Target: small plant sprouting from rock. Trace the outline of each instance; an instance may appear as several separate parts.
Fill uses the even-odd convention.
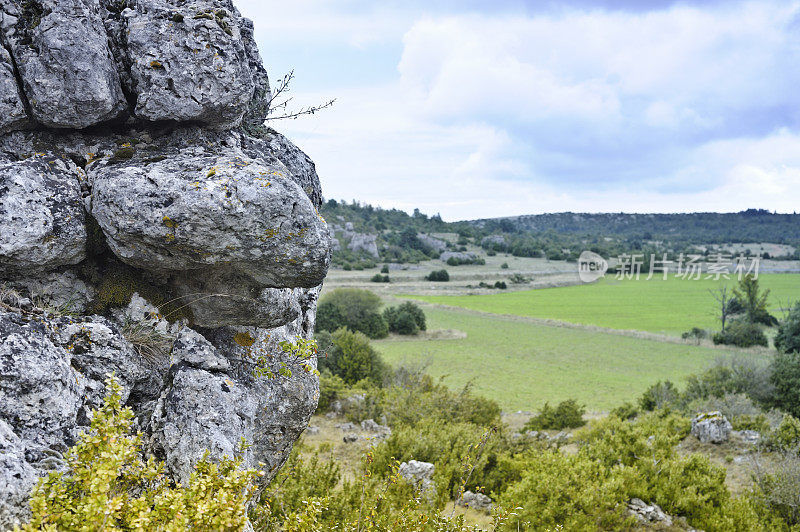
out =
[[[261,348],[254,349],[255,341],[248,333],[239,333],[233,338],[236,343],[246,348],[246,358],[250,359],[253,366],[252,373],[253,378],[264,378],[273,379],[280,377],[290,378],[293,374],[293,369],[299,369],[304,372],[319,375],[318,370],[311,364],[310,360],[317,352],[317,344],[315,340],[297,337],[294,342],[288,341],[282,341],[278,343],[281,352],[287,356],[287,360],[279,361],[276,367],[272,354]]]

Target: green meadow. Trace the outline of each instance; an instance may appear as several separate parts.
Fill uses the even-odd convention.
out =
[[[687,375],[703,370],[719,356],[730,356],[726,350],[687,344],[666,342],[585,329],[553,326],[488,314],[479,314],[458,309],[445,309],[425,306],[429,330],[456,330],[466,334],[466,338],[442,339],[393,339],[374,342],[388,363],[425,364],[429,373],[456,389],[471,381],[477,393],[495,399],[507,410],[536,410],[546,401],[553,403],[564,399],[575,398],[587,405],[590,411],[603,411],[618,405],[625,400],[634,400],[649,386],[659,380],[669,379],[681,384]],[[493,298],[497,296],[479,296],[471,299]]]
[[[713,329],[719,326],[715,310],[716,304],[709,292],[727,281],[710,279],[690,280],[671,277],[666,280],[656,277],[648,281],[642,276],[640,280],[617,280],[611,275],[593,284],[483,295],[449,296],[407,296],[426,302],[470,309],[495,314],[503,314],[556,320],[579,324],[618,329],[637,330],[676,335],[695,327]],[[787,302],[800,300],[800,274],[761,274],[759,278],[761,286],[770,290],[770,308],[780,318],[780,310]],[[731,287],[737,282],[733,279],[727,282]]]

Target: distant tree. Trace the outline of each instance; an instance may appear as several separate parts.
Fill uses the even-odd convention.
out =
[[[424,312],[419,306],[414,303],[409,301],[395,307],[389,307],[384,310],[383,316],[388,324],[390,331],[398,334],[409,335],[417,334],[419,330],[426,330],[426,320]]]
[[[758,281],[753,274],[747,274],[739,281],[738,285],[734,290],[734,295],[742,306],[744,310],[746,320],[751,323],[760,323],[768,326],[777,325],[777,320],[774,316],[770,315],[767,309],[767,301],[770,291],[769,289],[762,291],[759,286]]]
[[[773,360],[771,381],[775,388],[773,395],[773,406],[782,410],[797,418],[800,418],[800,352],[780,352]]]
[[[708,290],[717,303],[717,314],[721,324],[721,330],[725,331],[727,320],[732,313],[731,311],[732,307],[731,302],[733,296],[729,291],[727,285],[723,285],[714,290]]]
[[[795,305],[778,327],[778,331],[775,337],[774,342],[776,349],[785,353],[800,353],[800,301]]]
[[[332,332],[342,327],[346,327],[353,331],[359,331],[372,338],[382,338],[388,335],[388,325],[378,311],[382,303],[378,296],[367,290],[352,288],[339,288],[322,297],[318,306],[316,330]]]
[[[752,323],[744,319],[737,319],[731,321],[725,331],[718,332],[712,336],[712,341],[716,344],[733,345],[745,348],[747,347],[758,346],[768,347],[768,342],[767,338],[758,323]]]
[[[425,277],[425,280],[437,282],[446,282],[450,280],[449,274],[448,274],[447,270],[443,269],[441,270],[433,271]]]

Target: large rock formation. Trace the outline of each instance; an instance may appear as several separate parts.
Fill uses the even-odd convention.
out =
[[[263,126],[271,89],[253,38],[253,24],[242,17],[229,0],[0,0],[0,530],[25,521],[27,496],[38,477],[63,466],[63,454],[89,424],[92,410],[103,402],[106,375],[114,373],[122,385],[125,405],[132,408],[147,451],[164,460],[173,479],[186,482],[194,464],[208,450],[213,458],[244,452],[245,466],[266,469],[265,483],[280,469],[316,407],[318,388],[314,358],[300,361],[280,345],[284,340],[296,343],[312,335],[319,287],[329,268],[331,233],[317,211],[323,198],[313,162],[284,136]]]

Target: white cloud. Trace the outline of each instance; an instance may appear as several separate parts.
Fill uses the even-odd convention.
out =
[[[314,103],[335,95],[335,108],[309,118],[277,124],[316,160],[327,197],[363,200],[384,206],[441,213],[447,220],[548,211],[658,211],[735,210],[752,207],[793,211],[792,194],[800,184],[800,144],[794,119],[800,109],[800,38],[796,28],[799,2],[728,3],[709,7],[679,7],[643,13],[565,10],[528,16],[461,14],[434,16],[391,8],[335,10],[327,2],[300,3],[255,19],[262,48],[269,48],[270,39],[309,39],[324,58],[332,43],[369,49],[374,43],[402,43],[402,57],[385,56],[397,65],[397,78],[377,85],[350,79],[332,95],[326,87],[295,95],[299,103]]]

